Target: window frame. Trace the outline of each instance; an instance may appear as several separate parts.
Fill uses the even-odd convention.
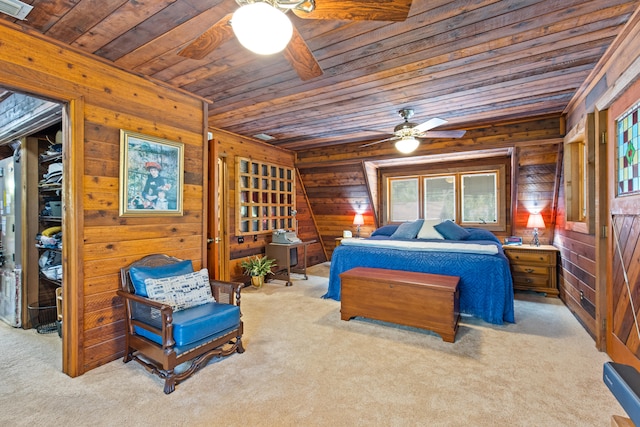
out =
[[[383,215],[382,224],[399,223],[399,221],[391,221],[390,202],[390,182],[394,180],[412,178],[417,178],[419,186],[418,193],[418,203],[419,209],[417,218],[423,218],[425,210],[424,191],[424,178],[431,178],[445,176],[454,176],[455,204],[455,222],[464,227],[473,227],[482,228],[493,231],[507,231],[507,222],[506,165],[499,163],[492,164],[453,168],[433,168],[426,165],[422,170],[411,173],[395,170],[383,171],[381,175],[382,181],[382,195],[381,199],[382,207],[381,211]],[[481,174],[496,173],[497,209],[497,217],[496,222],[489,223],[473,222],[462,222],[461,202],[462,192],[461,182],[463,175]]]
[[[595,219],[594,215],[595,209],[595,151],[596,147],[595,140],[595,115],[590,113],[565,135],[563,146],[564,156],[564,187],[565,209],[565,229],[586,234],[595,234]]]

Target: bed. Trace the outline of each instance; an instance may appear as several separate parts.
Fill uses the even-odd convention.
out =
[[[460,311],[493,324],[502,324],[506,322],[514,322],[514,301],[512,280],[508,260],[504,254],[500,241],[491,233],[483,229],[471,228],[462,228],[452,223],[445,226],[456,230],[445,238],[440,235],[435,238],[433,233],[416,233],[416,237],[411,237],[411,233],[398,235],[399,226],[385,226],[375,231],[369,239],[344,239],[341,245],[334,250],[331,261],[328,291],[323,297],[340,301],[340,274],[354,267],[370,267],[448,275],[460,277]],[[414,229],[428,228],[425,222],[419,226],[412,224]]]

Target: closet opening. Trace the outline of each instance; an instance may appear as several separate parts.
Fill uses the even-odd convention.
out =
[[[62,251],[64,244],[64,148],[63,104],[28,94],[16,92],[0,87],[0,320],[12,327],[24,329],[36,334],[62,337],[62,306],[65,286]]]

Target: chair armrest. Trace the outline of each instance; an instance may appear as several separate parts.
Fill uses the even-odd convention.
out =
[[[241,296],[241,290],[244,284],[236,282],[230,282],[215,280],[210,280],[211,290],[212,288],[212,293],[217,302],[222,303],[234,304],[235,305],[240,306]]]
[[[126,322],[130,334],[135,334],[133,326],[137,326],[162,337],[162,345],[163,349],[169,348],[175,345],[173,338],[173,308],[170,306],[157,301],[121,290],[117,290],[116,293],[125,299],[126,313]],[[148,313],[149,321],[151,318],[151,310],[155,309],[159,311],[159,325],[155,325],[147,320],[141,318],[135,313],[140,313],[141,309]]]
[[[134,294],[121,290],[116,290],[117,294],[122,297],[128,300],[132,301],[155,308],[159,310],[163,308],[163,307],[167,307],[171,308],[171,307],[159,302],[150,299],[146,297],[144,297]]]

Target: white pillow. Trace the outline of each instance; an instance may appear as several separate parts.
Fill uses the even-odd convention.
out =
[[[444,240],[444,238],[433,226],[437,225],[443,221],[439,219],[425,219],[421,228],[417,236],[418,239],[433,239]]]
[[[164,303],[171,306],[175,312],[177,311],[215,301],[212,295],[209,280],[208,269],[204,268],[199,271],[182,275],[163,278],[149,278],[145,279],[148,297],[153,300]]]

